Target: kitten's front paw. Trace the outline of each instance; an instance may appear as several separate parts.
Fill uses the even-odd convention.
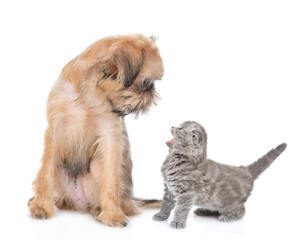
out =
[[[172,228],[181,229],[185,228],[185,223],[181,222],[172,221],[170,225],[171,225]]]
[[[158,213],[153,216],[153,220],[158,221],[163,221],[167,220],[168,216],[165,215],[165,214],[158,212],[160,213]]]

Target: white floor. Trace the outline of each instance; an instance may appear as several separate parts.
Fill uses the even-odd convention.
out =
[[[241,220],[230,223],[225,223],[219,222],[215,217],[202,217],[196,216],[191,212],[189,215],[186,228],[181,230],[173,229],[169,226],[169,222],[173,215],[171,215],[169,220],[164,222],[156,222],[152,220],[152,216],[158,210],[146,210],[140,215],[135,217],[131,217],[128,226],[124,228],[112,228],[104,225],[94,220],[90,215],[67,211],[58,211],[53,218],[46,220],[39,220],[31,219],[28,211],[26,207],[26,199],[21,200],[15,209],[8,205],[1,210],[3,222],[0,233],[0,239],[63,239],[135,239],[165,239],[167,238],[176,239],[267,239],[270,237],[277,239],[283,237],[298,239],[306,239],[307,235],[305,230],[306,224],[304,214],[297,211],[298,206],[280,208],[281,206],[278,202],[274,203],[277,199],[280,192],[279,189],[274,197],[274,191],[271,191],[269,199],[265,199],[266,191],[259,188],[266,183],[257,184],[255,191],[259,190],[258,193],[253,194],[246,205],[246,216]]]
[[[172,239],[200,239],[204,238],[217,239],[221,239],[226,237],[232,239],[255,239],[271,237],[275,239],[278,237],[293,237],[296,239],[303,239],[307,236],[304,230],[305,223],[301,222],[304,219],[297,219],[291,214],[285,214],[280,211],[280,215],[270,214],[265,215],[259,211],[250,209],[243,220],[231,223],[223,223],[219,222],[214,218],[196,216],[191,213],[189,216],[186,229],[180,230],[171,229],[168,222],[155,222],[150,219],[156,211],[152,210],[145,211],[142,215],[131,218],[129,224],[126,228],[116,229],[105,226],[95,220],[89,215],[63,211],[56,214],[54,218],[47,220],[32,220],[24,214],[22,214],[23,221],[15,220],[15,224],[7,226],[1,230],[1,234],[7,237],[2,239],[66,239],[94,239],[98,238],[107,239],[165,239],[170,237]]]

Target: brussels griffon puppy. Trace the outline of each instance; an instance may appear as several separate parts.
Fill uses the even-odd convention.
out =
[[[155,90],[154,82],[163,76],[163,63],[153,37],[148,37],[137,35],[107,37],[94,43],[65,66],[50,93],[47,105],[47,112],[48,126],[45,133],[44,148],[41,167],[33,184],[35,195],[28,203],[32,218],[49,218],[54,214],[56,205],[59,209],[70,209],[93,214],[97,220],[110,226],[127,226],[127,217],[139,213],[139,206],[152,204],[152,201],[137,200],[132,197],[132,183],[131,174],[132,166],[128,136],[125,125],[124,116],[131,113],[136,114],[147,112],[151,105],[155,104],[158,96]]]

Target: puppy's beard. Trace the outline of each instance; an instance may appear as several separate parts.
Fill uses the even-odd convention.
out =
[[[111,101],[113,108],[113,112],[117,113],[120,116],[125,116],[131,113],[136,115],[134,116],[138,117],[141,114],[146,114],[149,110],[152,105],[156,105],[158,100],[160,99],[159,95],[158,94],[153,87],[150,91],[137,91],[139,92],[131,91],[127,91],[127,90],[120,92],[120,94],[112,101]]]

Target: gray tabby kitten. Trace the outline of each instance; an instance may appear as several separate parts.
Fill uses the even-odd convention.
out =
[[[187,216],[193,205],[202,206],[193,212],[200,216],[218,216],[219,221],[233,221],[242,218],[245,213],[244,205],[252,190],[254,181],[285,149],[287,145],[283,143],[253,163],[247,166],[236,167],[218,163],[208,159],[206,155],[207,135],[205,130],[199,123],[192,121],[186,121],[178,128],[172,127],[171,132],[175,138],[167,143],[170,152],[163,164],[161,169],[165,187],[162,206],[159,212],[153,216],[153,220],[160,221],[167,220],[171,212],[175,206],[174,217],[170,227],[177,228],[184,228],[186,223]]]

